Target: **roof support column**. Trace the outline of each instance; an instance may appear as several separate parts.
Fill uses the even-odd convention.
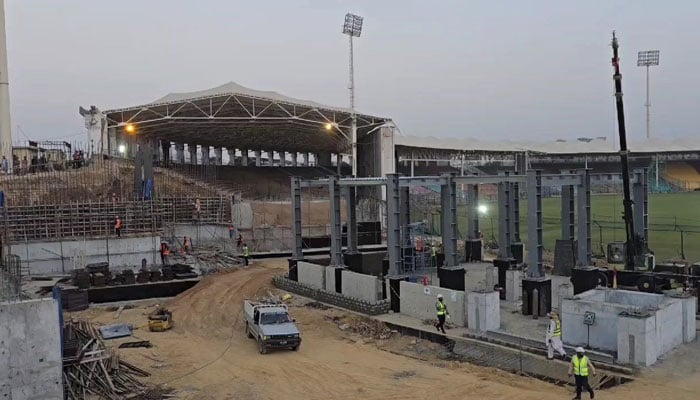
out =
[[[241,149],[241,163],[244,167],[248,166],[249,160],[249,150],[247,149]]]
[[[175,158],[174,162],[180,164],[184,164],[185,160],[184,149],[184,143],[175,143]]]
[[[348,186],[346,193],[347,222],[347,253],[351,254],[353,253],[357,253],[357,247],[358,243],[357,232],[356,201],[356,188],[353,186]]]
[[[229,159],[228,164],[230,166],[235,166],[236,149],[234,148],[227,148],[227,154]]]
[[[528,261],[527,278],[544,278],[543,259],[542,213],[542,194],[541,171],[537,170],[527,170],[527,177],[528,209]]]
[[[400,204],[399,181],[399,175],[394,173],[386,174],[387,180],[386,190],[387,210],[387,250],[389,262],[389,268],[388,275],[392,277],[400,275],[402,259],[401,261],[400,232]]]
[[[291,152],[291,162],[293,167],[298,167],[298,153],[296,152]]]
[[[302,242],[302,214],[301,185],[301,181],[300,177],[291,177],[292,196],[292,211],[293,223],[292,227],[294,240],[293,254],[293,258],[297,260],[303,259]]]
[[[341,202],[340,185],[336,176],[329,176],[330,208],[331,245],[331,266],[339,266],[343,265],[342,245],[341,207]]]
[[[512,213],[512,243],[521,243],[520,234],[520,227],[519,190],[520,186],[518,182],[511,182],[510,185],[511,185]]]
[[[510,244],[511,236],[512,206],[510,197],[511,193],[511,190],[509,182],[501,182],[498,184],[499,222],[499,230],[498,234],[499,240],[498,246],[499,250],[499,258],[510,258],[511,256]]]
[[[255,166],[257,167],[261,167],[262,165],[261,156],[262,158],[262,151],[260,150],[255,150],[254,155],[255,153]]]
[[[222,154],[223,151],[221,147],[216,147],[215,145],[214,150],[214,158],[212,164],[217,165],[221,165],[223,164],[222,159],[223,161]]]
[[[192,164],[196,165],[197,163],[197,145],[195,144],[188,144],[189,159],[189,163]]]
[[[578,188],[577,198],[578,222],[578,240],[577,244],[578,250],[578,266],[588,266],[592,265],[591,245],[591,226],[590,221],[591,217],[590,204],[590,199],[591,195],[590,188],[590,175],[588,169],[584,169],[578,172],[581,177],[581,183]]]
[[[480,239],[479,224],[479,186],[475,184],[473,185],[467,185],[467,192],[469,209],[468,216],[468,231],[469,239],[475,240]]]
[[[202,165],[209,165],[211,164],[210,155],[210,146],[208,145],[200,145],[202,160]]]
[[[274,166],[274,153],[276,153],[272,150],[270,150],[266,153],[268,153],[268,164],[270,167]]]
[[[575,238],[575,219],[574,208],[575,206],[574,185],[563,185],[561,195],[561,240],[569,240],[573,241]]]
[[[442,213],[442,237],[443,249],[445,257],[445,267],[458,266],[457,245],[457,212],[456,189],[456,184],[454,180],[454,173],[443,175],[445,182],[441,187]]]

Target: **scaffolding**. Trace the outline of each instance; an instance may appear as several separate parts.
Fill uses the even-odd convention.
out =
[[[402,260],[402,274],[410,276],[414,276],[420,273],[430,266],[430,258],[426,255],[424,243],[426,239],[425,226],[425,222],[417,222],[402,226],[401,248]]]

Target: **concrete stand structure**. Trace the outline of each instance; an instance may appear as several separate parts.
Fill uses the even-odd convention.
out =
[[[494,291],[476,291],[467,293],[467,321],[469,329],[475,330],[481,332],[498,330],[500,327],[500,301],[498,292]]]
[[[60,309],[59,302],[53,299],[42,299],[26,301],[0,303],[0,398],[15,400],[44,399],[63,399],[62,372],[62,350],[59,317]]]
[[[572,298],[563,298],[561,311],[563,338],[566,343],[617,352],[618,362],[650,367],[657,359],[677,346],[695,340],[695,314],[697,303],[695,297],[672,293],[667,295],[608,289],[595,289],[580,294]]]

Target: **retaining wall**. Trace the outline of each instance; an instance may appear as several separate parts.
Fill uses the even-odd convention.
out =
[[[381,282],[377,277],[344,270],[342,273],[342,294],[374,303],[381,299],[382,295]],[[326,286],[326,290],[334,291],[334,287],[330,288]]]
[[[297,261],[298,278],[298,282],[304,284],[308,285],[317,289],[326,289],[324,282],[325,282],[326,267],[319,265],[303,261]]]
[[[43,399],[63,399],[62,376],[62,366],[59,321],[59,303],[52,299],[39,299],[19,302],[0,303],[0,399],[16,400]]]
[[[277,276],[273,278],[273,284],[277,287],[284,290],[325,303],[369,315],[376,315],[388,313],[390,308],[390,304],[388,300],[383,300],[373,303],[349,297],[342,294],[321,290],[299,282],[292,281],[283,276]]]
[[[81,267],[85,264],[101,262],[109,262],[110,268],[120,266],[140,266],[143,258],[147,260],[149,264],[161,262],[157,256],[161,240],[160,236],[152,236],[132,236],[119,238],[113,237],[99,238],[84,240],[68,240],[45,242],[30,242],[10,245],[10,253],[19,256],[23,265],[29,268],[30,274],[37,274],[68,273],[77,266]]]
[[[465,292],[452,290],[433,286],[427,286],[420,284],[402,281],[400,284],[400,312],[409,316],[423,320],[428,319],[436,319],[436,309],[437,295],[442,293],[445,303],[450,314],[450,322],[458,326],[462,327],[467,325],[466,321]]]

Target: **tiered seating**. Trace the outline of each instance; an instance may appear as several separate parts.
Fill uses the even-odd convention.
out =
[[[685,162],[668,162],[665,167],[664,178],[671,183],[681,187],[683,190],[696,190],[700,189],[700,173],[698,168],[695,163]]]

